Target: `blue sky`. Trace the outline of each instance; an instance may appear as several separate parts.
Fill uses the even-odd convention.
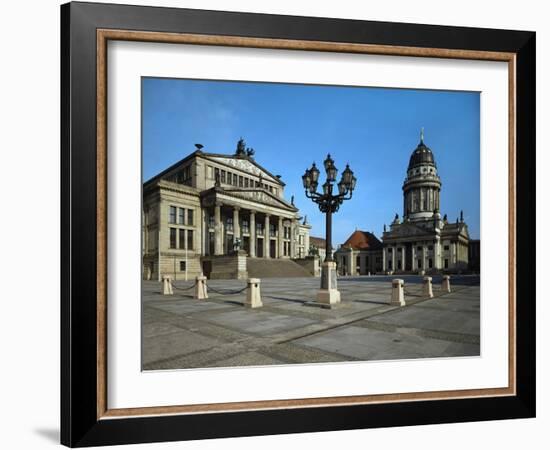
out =
[[[380,238],[384,224],[389,224],[396,212],[402,217],[402,187],[410,154],[417,147],[421,126],[425,129],[425,143],[433,151],[442,181],[441,210],[453,222],[463,208],[471,238],[479,238],[480,172],[479,92],[465,92],[263,83],[144,78],[142,83],[143,145],[143,175],[146,180],[193,151],[195,142],[203,144],[206,152],[233,154],[240,136],[256,151],[255,160],[273,174],[280,174],[285,184],[285,198],[295,197],[295,204],[313,226],[312,235],[324,237],[324,217],[303,192],[301,176],[314,160],[319,167],[329,151],[340,173],[348,162],[358,180],[353,199],[344,203],[333,219],[333,243],[340,244],[356,229],[372,231]]]

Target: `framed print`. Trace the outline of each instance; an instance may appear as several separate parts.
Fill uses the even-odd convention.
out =
[[[61,7],[62,100],[62,269],[61,328],[62,444],[85,446],[533,417],[535,413],[535,220],[535,33],[529,32],[69,2]]]

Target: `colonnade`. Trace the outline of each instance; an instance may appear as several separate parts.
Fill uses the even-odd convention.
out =
[[[297,219],[266,212],[260,212],[253,209],[247,209],[234,205],[228,205],[217,202],[211,210],[205,209],[205,221],[203,241],[203,255],[223,255],[228,253],[233,249],[227,246],[237,238],[241,239],[241,249],[247,250],[249,257],[278,258],[296,258]],[[213,249],[211,244],[212,238],[213,232]],[[231,221],[226,220],[231,217]]]

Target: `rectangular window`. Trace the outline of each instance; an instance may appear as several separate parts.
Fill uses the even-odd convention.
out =
[[[221,170],[221,183],[226,183],[226,172],[225,170]]]
[[[429,245],[431,246],[428,246],[428,250],[431,251],[433,250],[433,246]]]
[[[180,270],[181,272],[185,272],[186,270],[186,261],[180,261]]]
[[[244,185],[244,183],[243,176],[239,176],[238,180],[239,186],[239,187],[243,187]]]
[[[445,245],[444,248],[445,251],[448,251],[449,250],[449,246],[447,245]]]
[[[274,237],[276,236],[275,225],[276,224],[270,224],[269,229],[270,237]]]
[[[256,234],[261,236],[262,234],[263,236],[263,224],[261,223],[256,223]]]
[[[190,250],[194,250],[194,234],[193,230],[187,230],[187,249]]]
[[[215,180],[219,179],[220,175],[220,170],[219,168],[215,168],[214,175],[215,173]]]
[[[228,217],[226,220],[226,223],[227,231],[233,231],[233,219],[232,217]]]
[[[249,224],[248,220],[243,219],[242,222],[242,232],[245,233],[249,233]]]
[[[206,175],[208,179],[212,179],[213,177],[213,167],[209,165],[206,168]]]
[[[176,212],[177,208],[174,206],[170,206],[169,209],[169,223],[174,224],[176,223]]]
[[[176,248],[177,242],[176,243],[177,239],[176,233],[178,231],[174,228],[170,228],[170,248]]]
[[[273,188],[274,187],[270,186],[269,187],[270,192],[273,192]]]
[[[185,209],[183,208],[178,208],[178,224],[185,224]]]
[[[418,268],[421,269],[422,267],[422,260],[420,259],[418,259]]]
[[[360,256],[357,256],[356,259],[356,267],[359,268],[360,268],[361,264],[360,260]]]
[[[431,269],[433,265],[431,257],[428,261],[428,267]]]
[[[246,178],[244,180],[244,187],[247,188],[249,187],[249,180],[250,179]]]
[[[185,241],[185,231],[184,229],[180,229],[178,230],[179,234],[179,249],[184,249]]]
[[[388,262],[388,268],[389,270],[393,270],[392,267],[392,262],[390,259]]]
[[[194,225],[194,211],[193,209],[189,209],[188,211],[187,209],[187,225],[191,225],[190,226]]]
[[[401,270],[401,259],[400,261],[399,259],[398,263],[397,267],[398,265],[398,270]]]
[[[444,262],[444,268],[447,269],[448,269],[448,259],[445,259]]]
[[[215,219],[214,215],[210,215],[208,219],[208,224],[210,228],[213,228],[215,225]]]

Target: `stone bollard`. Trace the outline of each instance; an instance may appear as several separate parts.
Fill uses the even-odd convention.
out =
[[[444,275],[442,280],[442,284],[441,288],[443,292],[447,292],[449,293],[451,292],[450,277],[449,275]]]
[[[263,305],[261,298],[260,290],[260,286],[261,280],[258,278],[250,278],[247,282],[247,293],[245,302],[243,306],[254,308],[262,307]]]
[[[433,298],[432,281],[432,277],[426,275],[423,279],[423,294],[424,296],[429,298]]]
[[[390,305],[397,306],[405,306],[404,293],[404,279],[392,279],[392,289],[391,300]]]
[[[173,294],[173,290],[171,281],[171,277],[167,275],[163,275],[162,278],[162,294],[165,295],[171,295]]]
[[[196,282],[194,292],[194,298],[197,299],[201,300],[208,299],[208,297],[206,281],[207,278],[205,276],[201,275],[196,277]]]

